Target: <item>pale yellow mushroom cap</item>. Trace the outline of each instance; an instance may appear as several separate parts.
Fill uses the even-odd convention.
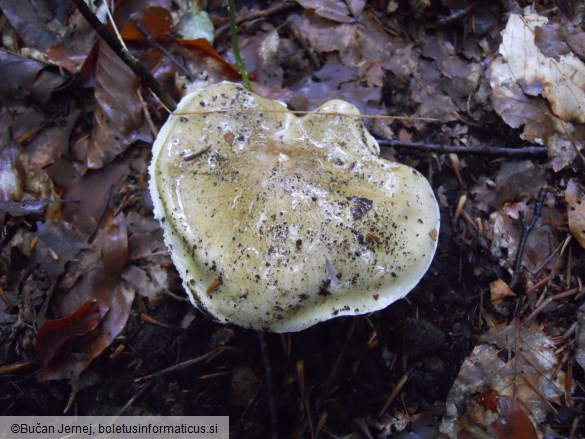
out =
[[[150,187],[156,218],[161,221],[167,246],[193,304],[218,321],[277,332],[296,331],[337,316],[363,314],[378,310],[405,296],[419,281],[429,266],[436,249],[439,224],[439,208],[428,181],[415,169],[379,158],[379,147],[360,119],[323,113],[360,114],[355,106],[339,99],[327,102],[310,115],[298,118],[281,103],[260,97],[238,85],[225,82],[199,90],[184,97],[175,112],[164,125],[153,146],[153,158],[150,168]]]

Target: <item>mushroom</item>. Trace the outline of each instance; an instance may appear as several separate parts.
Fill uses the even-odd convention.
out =
[[[329,101],[307,116],[298,117],[279,102],[261,97],[236,84],[224,82],[187,94],[162,128],[153,146],[153,158],[150,167],[150,185],[155,217],[161,221],[166,243],[192,303],[216,321],[278,332],[297,331],[333,317],[363,314],[378,310],[405,296],[419,281],[429,266],[436,250],[440,210],[428,181],[415,169],[379,158],[379,145],[366,129],[355,106],[342,100]]]

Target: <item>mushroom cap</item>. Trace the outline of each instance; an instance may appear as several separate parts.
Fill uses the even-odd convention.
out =
[[[149,177],[155,217],[161,221],[167,246],[193,304],[217,321],[276,332],[297,331],[333,317],[367,313],[381,309],[406,295],[418,282],[430,265],[436,249],[439,224],[439,208],[428,181],[415,169],[379,158],[379,147],[359,117],[348,117],[338,113],[360,115],[356,107],[340,99],[327,102],[310,115],[299,117],[287,110],[284,104],[261,97],[236,84],[224,82],[194,92],[184,97],[161,130],[154,144]]]

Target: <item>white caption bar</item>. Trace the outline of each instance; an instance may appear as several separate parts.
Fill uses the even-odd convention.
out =
[[[229,439],[229,418],[225,416],[125,416],[118,417],[106,416],[0,416],[0,439],[66,439],[94,438],[105,439],[216,439]]]

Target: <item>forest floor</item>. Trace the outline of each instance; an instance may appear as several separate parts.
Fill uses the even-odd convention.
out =
[[[152,143],[169,113],[98,36],[70,2],[0,2],[0,103],[0,413],[14,415],[229,415],[231,437],[564,438],[585,437],[585,194],[585,58],[584,5],[582,1],[488,2],[465,0],[352,0],[238,1],[239,46],[256,93],[286,102],[291,110],[310,111],[329,99],[340,98],[355,104],[363,114],[401,116],[366,120],[369,129],[380,141],[383,157],[412,166],[428,178],[440,204],[441,220],[437,251],[429,271],[408,297],[381,311],[362,316],[336,318],[296,333],[265,333],[214,323],[189,304],[153,214],[147,175]],[[124,0],[113,9],[116,26],[132,52],[178,102],[188,82],[201,85],[240,80],[231,47],[225,0],[201,2],[215,28],[213,47],[182,26],[193,12],[185,0]]]

